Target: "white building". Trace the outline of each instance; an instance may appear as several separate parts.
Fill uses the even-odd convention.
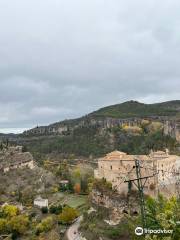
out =
[[[39,196],[34,200],[34,206],[40,207],[40,208],[44,207],[48,207],[48,199],[44,199]]]

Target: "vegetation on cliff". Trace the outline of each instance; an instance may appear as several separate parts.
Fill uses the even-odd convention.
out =
[[[62,122],[58,122],[45,127],[40,127],[19,136],[15,139],[10,139],[24,145],[27,150],[34,154],[36,160],[43,160],[46,154],[56,153],[68,158],[73,155],[76,157],[99,157],[115,149],[121,150],[131,154],[148,154],[151,148],[155,150],[167,148],[174,152],[177,150],[177,143],[174,137],[164,135],[164,123],[160,119],[164,117],[169,119],[178,121],[180,112],[180,101],[175,101],[153,104],[145,104],[134,101],[130,101],[124,103],[106,107],[78,119],[66,120]],[[59,126],[62,131],[58,132]],[[119,122],[125,120],[123,124]],[[173,125],[171,129],[175,129]],[[39,128],[42,132],[38,130]]]
[[[135,240],[139,239],[154,240],[152,239],[158,240],[162,239],[173,240],[178,240],[180,235],[180,226],[179,222],[180,214],[180,201],[174,197],[167,199],[159,195],[158,199],[148,198],[146,202],[146,207],[147,217],[146,215],[147,223],[147,228],[153,230],[164,229],[169,230],[173,230],[171,234],[155,234],[139,236],[135,236],[135,230],[137,226],[141,226],[141,217],[139,213],[137,216],[128,215],[127,213],[122,214],[122,218],[119,224],[113,226],[108,224],[105,220],[108,219],[111,214],[112,209],[108,209],[97,206],[97,210],[92,212],[88,214],[84,214],[84,220],[81,225],[81,230],[84,236],[89,240],[101,237],[102,239],[111,240]]]
[[[139,117],[158,116],[175,116],[178,114],[180,105],[180,101],[176,100],[178,101],[173,101],[161,103],[151,104],[146,104],[135,101],[130,101],[119,104],[114,105],[103,108],[97,111],[92,113],[91,116],[98,117],[104,117],[123,118]]]
[[[99,132],[99,129],[94,127],[82,127],[75,130],[73,135],[67,136],[56,136],[52,138],[45,137],[26,143],[27,150],[34,154],[36,159],[43,159],[45,155],[53,153],[60,154],[68,158],[71,156],[77,157],[81,156],[90,158],[102,156],[103,155],[114,150],[115,149],[126,152],[130,154],[148,154],[151,149],[156,150],[168,148],[172,152],[176,152],[177,147],[178,145],[177,141],[173,138],[164,134],[162,130],[154,131],[148,131],[141,128],[138,134],[130,133],[130,131],[125,130],[120,127],[111,128],[107,129],[102,132]]]

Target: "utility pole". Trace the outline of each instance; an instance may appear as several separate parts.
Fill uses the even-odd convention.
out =
[[[145,205],[144,194],[143,189],[144,187],[142,183],[141,173],[140,169],[140,165],[139,160],[136,159],[135,161],[135,165],[137,178],[137,182],[139,194],[139,198],[141,211],[141,216],[143,228],[147,227],[146,226],[146,212]]]
[[[123,181],[128,183],[128,191],[130,194],[131,187],[133,182],[138,189],[139,197],[139,202],[141,211],[141,215],[142,227],[145,228],[147,227],[146,216],[145,200],[144,197],[144,187],[146,183],[147,179],[155,176],[154,172],[153,175],[142,177],[141,174],[141,170],[140,161],[137,159],[135,159],[135,164],[134,168],[136,169],[136,176],[137,178],[127,180]],[[143,184],[142,181],[142,180],[145,180]]]

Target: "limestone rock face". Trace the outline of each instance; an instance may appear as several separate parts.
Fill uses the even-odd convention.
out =
[[[164,131],[165,135],[169,135],[174,138],[179,142],[180,142],[180,119],[178,122],[178,120],[176,121],[166,121],[164,124]]]
[[[20,168],[27,167],[31,169],[35,168],[33,156],[28,152],[23,152],[21,146],[17,146],[15,147],[9,147],[1,150],[0,153],[0,171],[5,172],[7,172],[13,169],[14,169]]]
[[[93,190],[90,197],[93,204],[104,207],[110,210],[109,220],[114,222],[118,223],[126,213],[136,214],[139,212],[138,203],[137,199],[136,198],[136,202],[133,197],[130,197],[122,196],[118,194],[117,193],[109,196],[107,193],[105,193],[95,190]]]
[[[102,119],[90,118],[84,118],[70,122],[69,121],[61,122],[47,126],[37,127],[24,132],[23,136],[31,136],[52,135],[63,135],[72,134],[74,130],[83,127],[90,127],[94,126],[98,128],[99,129],[99,133],[103,134],[105,130],[110,128],[117,127],[121,127],[126,126],[130,129],[134,130],[135,128],[138,129],[140,125],[141,127],[142,121],[155,122],[153,121],[158,122],[162,124],[164,132],[164,134],[169,135],[174,138],[178,141],[180,142],[180,120],[176,119],[177,120],[173,120],[167,117],[154,116],[150,117],[145,118],[147,119],[141,118],[137,118],[137,117],[125,119],[114,118],[106,117]]]

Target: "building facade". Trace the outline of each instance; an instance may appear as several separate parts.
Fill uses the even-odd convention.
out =
[[[34,206],[36,206],[41,208],[46,207],[48,207],[48,199],[44,199],[39,196],[34,200]]]
[[[128,184],[126,180],[136,179],[138,177],[136,176],[135,159],[139,160],[141,168],[141,178],[148,176],[145,183],[144,188],[144,192],[149,195],[154,196],[161,192],[167,196],[170,196],[176,194],[177,188],[177,183],[179,178],[180,166],[180,157],[175,155],[170,155],[167,149],[166,152],[160,151],[152,152],[148,155],[129,155],[123,152],[115,151],[108,154],[104,157],[98,160],[98,169],[95,170],[94,173],[95,178],[99,179],[104,178],[108,181],[112,183],[113,188],[117,189],[118,192],[127,194],[128,190]],[[133,184],[131,189],[136,189],[135,185]],[[144,183],[145,179],[142,180]]]

